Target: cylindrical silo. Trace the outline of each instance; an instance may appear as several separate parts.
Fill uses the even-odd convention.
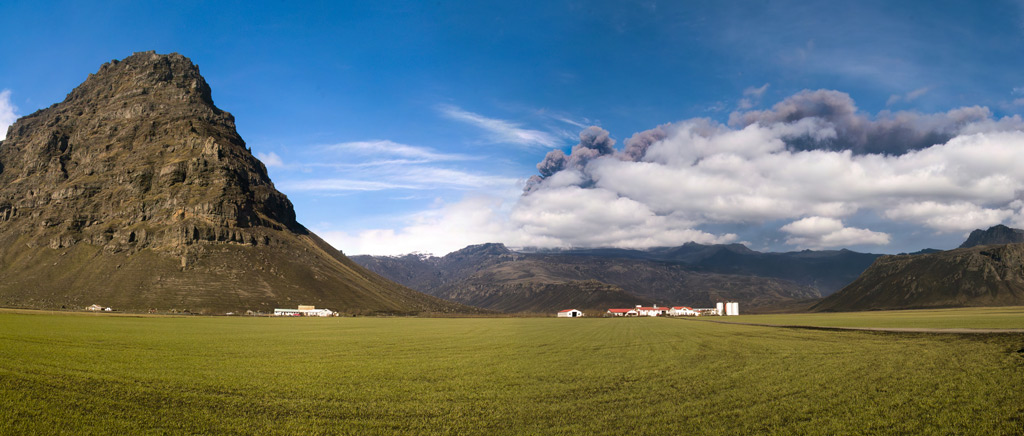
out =
[[[731,316],[735,316],[739,315],[739,313],[738,302],[730,302],[726,304],[726,309],[727,315]]]
[[[717,303],[716,304],[717,314],[721,316],[721,315],[725,315],[724,307],[724,303],[723,302],[719,302]]]

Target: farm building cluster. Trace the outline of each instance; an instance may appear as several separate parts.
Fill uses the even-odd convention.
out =
[[[288,309],[276,308],[274,311],[274,316],[303,316],[324,317],[339,316],[339,314],[329,309],[316,309],[315,306],[309,305],[300,305],[295,309]]]
[[[613,308],[607,310],[606,316],[621,317],[660,316],[732,316],[739,315],[739,302],[718,302],[714,308],[693,308],[685,306],[663,307],[656,306],[648,307],[638,305],[633,308]],[[557,317],[582,317],[584,312],[574,309],[566,309],[558,312]]]

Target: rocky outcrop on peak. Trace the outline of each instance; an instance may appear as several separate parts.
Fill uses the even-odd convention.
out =
[[[351,262],[298,223],[292,204],[272,183],[263,164],[254,157],[236,130],[233,116],[214,105],[211,89],[195,64],[181,54],[140,53],[104,64],[61,102],[19,119],[9,128],[0,152],[0,306],[68,308],[98,304],[129,310],[189,308],[193,311],[263,310],[307,304],[360,313],[382,312],[457,311],[465,308],[393,284]]]
[[[1011,228],[1001,224],[991,227],[986,230],[977,229],[971,232],[968,238],[959,248],[965,248],[986,245],[997,245],[1017,243],[1024,243],[1024,230]]]

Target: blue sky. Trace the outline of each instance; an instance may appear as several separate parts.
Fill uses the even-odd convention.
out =
[[[651,246],[698,242],[743,242],[758,250],[841,248],[890,253],[956,246],[971,229],[999,223],[1024,227],[1023,181],[1006,162],[1020,156],[1020,113],[1024,105],[1024,4],[1018,1],[968,2],[655,2],[331,2],[297,5],[287,2],[51,3],[8,1],[0,5],[0,128],[23,115],[57,102],[103,63],[145,50],[182,53],[198,65],[212,88],[215,104],[235,115],[240,134],[268,166],[274,184],[293,201],[300,221],[349,254],[445,253],[471,243],[495,241],[515,246]],[[572,155],[556,174],[533,181],[527,196],[522,190],[550,150]],[[625,160],[622,154],[631,135],[664,126],[645,155]],[[616,142],[603,152],[581,143],[580,132],[594,125]]]

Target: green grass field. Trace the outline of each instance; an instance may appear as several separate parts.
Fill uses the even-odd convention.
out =
[[[893,328],[956,328],[979,329],[1024,329],[1024,307],[990,307],[943,309],[878,311],[838,313],[817,313],[750,315],[722,318],[727,321],[780,325],[798,325],[832,327],[870,327]]]
[[[1024,434],[1024,360],[1018,350],[1024,347],[1024,335],[940,335],[798,330],[665,319],[586,319],[512,318],[469,319],[371,318],[293,319],[224,317],[160,318],[0,313],[0,434],[787,434]]]

